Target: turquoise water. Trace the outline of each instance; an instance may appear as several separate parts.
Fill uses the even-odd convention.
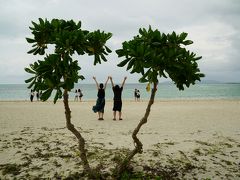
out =
[[[183,91],[178,90],[175,85],[171,84],[159,84],[158,89],[156,96],[156,99],[240,99],[240,84],[197,84],[188,88]],[[0,84],[0,101],[11,100],[9,101],[20,100],[29,100],[29,94],[30,92],[26,84]],[[150,93],[146,92],[145,87],[146,89],[146,84],[126,84],[124,88],[123,95],[122,94],[123,99],[134,99],[133,94],[134,96],[134,89],[136,88],[140,90],[141,95],[141,99],[149,99]],[[80,88],[84,95],[82,100],[91,100],[96,99],[97,90],[95,84],[77,84],[74,88]],[[113,99],[113,94],[109,83],[106,92],[106,99]],[[75,94],[73,90],[70,94],[70,99],[74,99]]]

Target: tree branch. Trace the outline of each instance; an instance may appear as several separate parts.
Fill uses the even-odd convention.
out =
[[[134,130],[132,134],[132,136],[134,143],[135,147],[125,158],[115,169],[115,173],[118,179],[121,174],[126,168],[132,158],[138,153],[140,153],[141,154],[143,150],[143,145],[139,139],[138,139],[137,135],[143,124],[144,125],[146,123],[151,110],[151,106],[153,105],[155,96],[157,89],[157,83],[154,83],[154,86],[151,92],[151,97],[150,97],[148,105],[144,116],[140,121],[136,128]]]
[[[68,130],[69,130],[77,137],[78,141],[78,148],[80,152],[80,157],[83,163],[84,168],[84,172],[85,171],[88,173],[92,171],[89,165],[89,163],[87,159],[86,152],[87,152],[85,148],[85,141],[81,134],[80,133],[74,126],[71,122],[71,112],[69,107],[68,98],[68,91],[65,89],[63,94],[64,100],[63,99],[65,110],[66,122],[66,126]]]

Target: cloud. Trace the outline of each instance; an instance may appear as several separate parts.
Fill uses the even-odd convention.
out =
[[[95,75],[102,79],[110,74],[121,81],[122,76],[129,75],[128,82],[137,82],[139,75],[132,75],[125,71],[125,68],[119,68],[115,65],[120,61],[114,51],[120,47],[122,42],[129,39],[138,34],[138,29],[143,27],[148,28],[149,25],[163,32],[168,33],[175,31],[178,33],[184,31],[189,33],[189,39],[193,40],[194,44],[188,47],[204,58],[199,62],[201,70],[205,73],[207,79],[230,81],[239,82],[239,78],[240,67],[239,63],[240,56],[238,52],[240,48],[240,37],[239,32],[240,26],[239,22],[240,16],[240,1],[234,0],[199,0],[195,1],[189,0],[170,0],[166,1],[162,0],[130,0],[115,1],[107,0],[102,1],[94,0],[90,1],[84,0],[70,0],[66,1],[60,0],[43,0],[39,1],[31,0],[9,0],[0,2],[0,68],[1,72],[0,77],[0,83],[22,83],[27,76],[23,69],[38,58],[32,55],[25,53],[32,47],[26,42],[25,37],[31,37],[31,32],[28,27],[31,26],[31,21],[38,21],[39,17],[51,19],[53,18],[72,19],[76,21],[82,20],[82,28],[92,31],[98,29],[113,33],[113,36],[107,44],[114,52],[108,58],[108,62],[101,65],[93,66],[93,57],[81,56],[83,57],[76,56],[82,68],[80,72],[86,76],[85,82],[92,82],[92,76]]]

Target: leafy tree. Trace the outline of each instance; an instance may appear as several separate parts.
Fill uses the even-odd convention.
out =
[[[31,84],[27,88],[31,88],[35,91],[42,91],[41,100],[46,101],[51,95],[54,89],[55,91],[54,104],[59,99],[63,98],[65,110],[66,124],[67,128],[77,137],[79,145],[80,157],[83,163],[84,169],[88,174],[93,174],[94,172],[90,167],[86,154],[85,141],[81,134],[74,126],[71,122],[71,112],[68,101],[68,92],[74,88],[74,83],[77,83],[79,79],[83,80],[85,76],[79,75],[80,66],[78,65],[78,61],[72,59],[72,55],[75,54],[82,55],[87,54],[94,57],[94,65],[108,60],[104,57],[112,51],[104,44],[111,38],[112,34],[103,32],[99,30],[91,32],[81,29],[81,22],[75,23],[73,20],[67,21],[59,19],[54,19],[50,21],[39,18],[39,23],[32,22],[33,26],[29,28],[33,34],[33,38],[26,38],[27,42],[32,44],[33,49],[27,52],[30,54],[37,55],[45,55],[44,60],[39,60],[30,65],[30,67],[24,69],[33,76],[24,82]],[[51,54],[46,54],[45,50],[49,47],[52,48],[51,44],[54,45],[54,52]]]
[[[188,34],[184,32],[178,35],[174,31],[170,34],[164,34],[157,30],[152,30],[150,26],[148,30],[144,29],[139,29],[139,35],[135,36],[132,40],[123,42],[121,49],[115,50],[119,57],[124,57],[125,59],[117,65],[120,67],[127,66],[127,70],[130,70],[130,73],[138,73],[143,76],[138,80],[142,83],[147,82],[153,84],[151,95],[144,117],[140,121],[136,128],[134,130],[132,134],[132,139],[133,137],[135,147],[116,168],[116,173],[118,177],[121,174],[134,156],[134,155],[138,153],[142,153],[143,149],[143,145],[137,136],[138,133],[143,124],[147,123],[148,116],[149,116],[151,107],[154,102],[155,94],[157,90],[158,79],[163,77],[165,78],[170,77],[176,86],[180,90],[184,90],[184,85],[189,88],[190,84],[194,85],[196,80],[200,81],[200,78],[204,77],[204,74],[200,73],[200,71],[198,67],[197,60],[199,60],[203,57],[198,56],[194,53],[186,49],[185,46],[189,45],[194,42],[186,39]]]

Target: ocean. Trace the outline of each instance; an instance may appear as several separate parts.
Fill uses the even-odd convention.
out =
[[[240,99],[240,84],[197,84],[188,88],[183,91],[179,91],[174,84],[170,84],[160,83],[158,86],[158,90],[156,94],[156,99],[160,100],[189,99]],[[0,101],[16,101],[20,100],[27,101],[29,100],[30,91],[27,87],[27,84],[0,84]],[[122,96],[123,100],[134,100],[134,89],[140,89],[141,99],[147,100],[150,96],[150,92],[146,92],[146,84],[142,84],[138,83],[139,84],[125,84]],[[83,100],[95,100],[97,97],[97,90],[95,84],[76,84],[74,89],[69,94],[70,100],[73,100],[75,95],[74,91],[79,88],[83,91]],[[106,99],[110,101],[113,97],[113,92],[109,83],[106,90]],[[50,100],[54,98],[54,93],[50,99]]]

